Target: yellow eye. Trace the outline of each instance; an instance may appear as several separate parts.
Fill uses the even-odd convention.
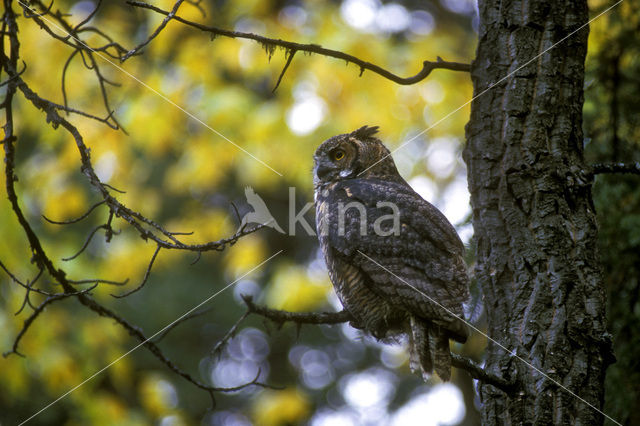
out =
[[[338,161],[344,158],[345,154],[345,152],[341,150],[337,150],[332,153],[334,160]]]

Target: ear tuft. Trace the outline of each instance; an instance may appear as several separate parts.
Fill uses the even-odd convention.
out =
[[[379,126],[373,126],[371,127],[366,125],[352,132],[351,135],[352,136],[362,140],[363,139],[371,138],[372,137],[377,133],[378,133]]]

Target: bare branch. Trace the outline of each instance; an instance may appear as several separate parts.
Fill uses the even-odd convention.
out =
[[[423,80],[435,69],[444,69],[455,71],[470,72],[470,64],[444,61],[439,56],[436,62],[424,61],[423,67],[416,75],[404,78],[397,75],[379,66],[340,51],[325,48],[316,44],[304,44],[278,39],[274,39],[251,33],[227,30],[190,21],[176,15],[172,19],[216,36],[247,39],[253,40],[265,46],[269,46],[271,50],[276,47],[281,47],[291,52],[300,51],[318,54],[343,60],[358,65],[360,69],[360,76],[366,70],[376,73],[389,80],[402,85],[409,85],[417,83]],[[127,4],[136,7],[147,9],[168,16],[170,12],[144,2],[127,0]],[[290,53],[288,63],[293,58]]]
[[[42,98],[27,85],[19,76],[16,80],[16,85],[24,95],[33,105],[47,114],[47,121],[51,123],[54,128],[61,126],[69,132],[75,141],[80,154],[82,165],[81,170],[88,178],[90,182],[101,194],[112,213],[128,222],[140,235],[144,240],[151,239],[163,248],[185,250],[197,252],[214,251],[221,251],[241,238],[262,228],[263,224],[249,229],[242,228],[230,237],[201,244],[184,244],[174,236],[179,233],[169,231],[154,221],[120,203],[117,199],[110,195],[108,189],[119,191],[99,179],[91,162],[89,149],[85,144],[83,138],[76,127],[58,113],[61,106]],[[164,238],[147,229],[144,225],[148,225],[161,234]],[[9,69],[10,75],[16,75],[13,70]]]
[[[46,295],[46,299],[34,308],[34,312],[26,319],[23,327],[15,339],[13,349],[4,356],[14,353],[20,355],[18,348],[19,342],[37,317],[53,302],[74,296],[82,304],[99,315],[113,319],[135,337],[167,367],[211,395],[216,391],[227,392],[250,386],[272,387],[258,381],[258,376],[252,381],[233,388],[218,388],[201,383],[172,363],[153,342],[149,341],[139,329],[89,296],[89,292],[100,284],[124,285],[127,281],[122,282],[100,279],[70,280],[63,269],[58,269],[43,248],[37,235],[21,210],[14,182],[18,180],[15,170],[15,141],[12,101],[18,90],[37,108],[45,112],[47,121],[55,128],[62,126],[73,138],[79,150],[82,164],[81,170],[103,197],[103,201],[93,206],[80,218],[66,222],[49,222],[63,224],[74,223],[84,218],[99,205],[106,204],[110,211],[107,223],[96,229],[105,228],[108,241],[112,234],[111,222],[114,215],[125,219],[140,233],[141,237],[153,239],[158,246],[145,276],[145,282],[159,248],[170,248],[190,250],[200,253],[209,250],[222,250],[242,237],[261,228],[257,227],[250,230],[242,230],[228,238],[199,245],[185,245],[173,236],[184,233],[169,232],[151,220],[123,205],[110,194],[108,185],[100,181],[93,168],[90,157],[90,152],[77,128],[60,115],[58,111],[77,112],[67,107],[56,104],[40,97],[29,87],[16,70],[19,56],[18,28],[10,0],[4,0],[5,11],[2,23],[2,42],[0,46],[0,69],[8,74],[6,94],[0,108],[4,110],[6,121],[4,128],[5,136],[3,140],[6,191],[12,209],[29,242],[34,262],[39,267],[39,273],[31,282],[23,283],[0,262],[1,268],[17,283],[27,290],[23,306],[30,303],[29,296],[31,291]],[[96,71],[97,65],[88,46],[76,46],[65,38],[58,36],[39,18],[50,15],[73,36],[75,30],[80,31],[78,27],[71,29],[60,12],[52,13],[50,7],[44,8],[39,0],[32,1],[46,10],[40,14],[31,13],[29,8],[23,8],[25,16],[34,20],[55,38],[79,51],[87,67]],[[63,293],[49,293],[32,287],[45,270],[63,289]],[[85,290],[76,291],[73,284],[94,284]],[[97,71],[101,87],[109,82]],[[148,230],[146,226],[152,227],[161,237]],[[7,45],[11,53],[4,55]],[[4,37],[8,37],[9,42],[5,43]]]
[[[71,284],[79,285],[86,284],[94,283],[101,284],[105,284],[119,286],[123,286],[128,283],[129,279],[126,279],[122,281],[118,281],[102,279],[87,279],[77,280],[67,279],[66,281]]]
[[[630,174],[640,174],[640,161],[635,163],[598,163],[591,166],[594,174],[607,174],[611,173]]]

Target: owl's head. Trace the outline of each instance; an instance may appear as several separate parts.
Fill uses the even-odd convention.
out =
[[[374,136],[378,131],[378,127],[364,126],[352,132],[335,136],[323,142],[317,149],[314,155],[314,182],[315,186],[336,181],[358,177],[377,177],[389,179],[402,179],[399,175],[389,150],[385,147],[381,141]]]

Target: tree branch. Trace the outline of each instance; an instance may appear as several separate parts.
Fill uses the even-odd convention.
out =
[[[125,206],[109,193],[110,186],[99,179],[93,167],[90,157],[90,150],[86,145],[82,136],[76,127],[58,113],[61,106],[42,98],[27,85],[20,77],[16,77],[15,84],[27,99],[37,108],[46,113],[48,122],[55,128],[62,126],[73,138],[80,154],[82,166],[81,170],[86,175],[90,182],[100,193],[112,214],[125,220],[139,233],[141,238],[145,240],[149,239],[165,249],[174,249],[198,252],[213,251],[221,251],[238,241],[239,239],[264,227],[262,224],[249,229],[245,228],[239,229],[233,236],[201,244],[185,244],[175,237],[184,233],[169,231],[154,221],[135,211]],[[6,66],[9,75],[16,76],[15,69]],[[145,227],[146,224],[156,231],[159,235]]]
[[[594,175],[599,174],[607,174],[616,173],[625,174],[623,173],[632,174],[636,174],[640,175],[640,161],[635,163],[598,163],[591,166]]]
[[[69,46],[74,50],[67,60],[64,66],[61,81],[64,106],[58,106],[64,111],[83,115],[102,122],[114,129],[122,129],[118,121],[113,115],[113,111],[110,106],[105,84],[114,84],[103,76],[98,65],[93,56],[93,52],[102,52],[112,58],[119,60],[128,51],[123,46],[116,42],[110,37],[95,27],[85,26],[95,15],[102,2],[100,0],[95,9],[83,20],[74,27],[65,19],[68,15],[58,11],[52,12],[53,0],[49,6],[45,6],[40,0],[31,0],[30,3],[39,7],[44,12],[36,13],[23,1],[17,2],[23,10],[24,17],[32,20],[51,37]],[[104,119],[68,107],[68,101],[65,86],[66,72],[71,61],[78,52],[81,56],[85,67],[94,72],[98,81],[107,115]],[[80,34],[87,31],[98,34],[108,41],[104,45],[92,47],[80,38]],[[64,32],[66,36],[60,35],[50,27],[54,26],[56,30]]]
[[[486,384],[490,384],[506,393],[511,394],[516,390],[516,386],[514,382],[510,382],[501,377],[500,377],[488,372],[471,360],[456,353],[452,352],[451,354],[452,360],[452,365],[468,372],[470,376]]]
[[[281,324],[288,322],[292,322],[300,324],[335,324],[347,322],[353,318],[346,310],[338,312],[292,312],[273,309],[254,304],[252,297],[248,295],[241,295],[247,307],[249,312],[259,315]]]
[[[360,76],[366,70],[376,73],[389,80],[402,85],[409,85],[417,83],[428,77],[431,72],[436,69],[444,69],[455,71],[470,72],[470,64],[445,61],[438,57],[436,62],[424,61],[422,69],[415,76],[401,77],[379,66],[340,51],[325,48],[316,44],[305,44],[278,39],[274,39],[251,33],[227,30],[190,21],[176,15],[172,19],[216,36],[220,36],[253,40],[263,45],[271,56],[276,47],[285,48],[289,53],[288,60],[280,76],[280,80],[292,59],[295,52],[299,51],[318,54],[343,60],[348,63],[352,63],[360,67]],[[127,0],[127,4],[136,7],[147,9],[168,16],[170,12],[144,2]]]
[[[112,319],[128,331],[130,335],[134,337],[154,355],[160,361],[171,370],[199,388],[208,392],[214,402],[213,392],[228,392],[237,390],[254,385],[267,388],[272,388],[273,386],[257,381],[258,377],[249,382],[233,388],[223,388],[210,386],[203,383],[193,377],[188,373],[182,370],[168,358],[164,354],[160,348],[151,340],[145,336],[141,330],[114,312],[99,304],[93,299],[85,295],[78,295],[78,301],[99,315],[105,317]]]
[[[50,222],[69,225],[83,219],[94,209],[102,204],[106,204],[110,212],[107,222],[92,232],[80,252],[84,249],[97,229],[106,228],[108,241],[112,234],[111,221],[114,215],[126,219],[139,233],[142,238],[156,241],[157,247],[142,284],[146,282],[156,255],[161,247],[197,251],[222,250],[243,236],[258,230],[260,226],[248,230],[242,229],[229,238],[198,245],[186,245],[174,237],[182,233],[169,232],[151,220],[123,205],[109,193],[109,185],[100,181],[93,168],[90,157],[90,152],[77,128],[60,115],[59,111],[77,112],[64,106],[56,104],[40,97],[27,84],[16,70],[19,57],[18,29],[15,14],[11,8],[11,0],[5,0],[0,45],[0,72],[6,72],[9,77],[6,83],[6,94],[0,108],[4,110],[6,122],[3,126],[5,135],[3,140],[4,152],[5,182],[8,200],[20,226],[24,232],[31,248],[32,260],[40,270],[32,282],[23,283],[0,262],[0,267],[17,283],[27,290],[22,306],[29,304],[35,310],[25,321],[13,344],[12,350],[5,355],[13,353],[21,355],[18,350],[19,343],[35,320],[51,303],[74,296],[83,305],[101,316],[111,318],[135,337],[165,365],[183,378],[209,393],[212,398],[215,391],[226,392],[238,390],[250,386],[272,387],[258,381],[259,376],[249,382],[233,388],[219,388],[203,384],[179,368],[165,356],[156,344],[148,340],[140,330],[111,310],[95,301],[88,293],[101,283],[121,285],[125,283],[99,279],[70,280],[63,269],[57,268],[45,251],[37,235],[21,209],[15,184],[18,179],[15,170],[15,145],[17,138],[14,133],[12,101],[18,91],[37,108],[45,112],[47,121],[55,128],[62,126],[73,138],[80,153],[82,171],[104,199],[95,205],[79,218],[65,222]],[[58,36],[49,29],[40,18],[49,15],[63,23],[63,27],[73,36],[87,20],[78,25],[75,29],[69,27],[60,12],[52,13],[50,6],[41,14],[33,14],[28,8],[24,9],[25,16],[35,20],[57,39],[74,47],[66,38]],[[44,270],[63,288],[63,293],[49,293],[32,287]],[[97,68],[89,47],[85,45],[80,52],[84,60],[89,60],[85,65],[92,69]],[[34,308],[28,297],[31,291],[46,295],[44,301]],[[94,283],[89,289],[78,291],[72,285]],[[104,84],[109,82],[97,71],[107,106]],[[160,236],[145,227],[152,227]],[[5,54],[5,47],[9,47],[9,53]],[[41,5],[38,0],[33,1]]]

